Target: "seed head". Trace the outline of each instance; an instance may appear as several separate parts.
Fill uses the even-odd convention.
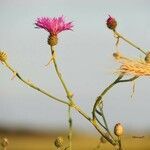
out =
[[[8,146],[9,142],[7,138],[3,137],[2,139],[1,146],[4,148]]]
[[[150,53],[149,51],[146,55],[145,59],[146,63],[150,63]]]
[[[119,52],[115,52],[114,54],[113,52],[113,57],[117,60],[121,59],[122,58],[122,54]]]
[[[1,62],[5,62],[6,61],[8,57],[7,58],[7,53],[3,51],[0,51],[0,60]]]
[[[116,19],[110,16],[109,17],[106,22],[107,27],[112,30],[116,30],[115,29],[117,25],[117,21],[115,20]]]
[[[58,148],[62,147],[64,143],[64,141],[62,137],[57,137],[55,140],[54,145]]]
[[[117,136],[121,136],[123,133],[123,125],[122,127],[121,123],[117,123],[114,128],[114,134]]]

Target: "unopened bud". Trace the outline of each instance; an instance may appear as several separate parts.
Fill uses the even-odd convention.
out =
[[[150,53],[149,51],[146,55],[145,59],[146,63],[150,63]]]
[[[63,138],[62,137],[58,137],[56,138],[54,143],[57,148],[59,148],[63,146],[64,142]]]
[[[48,43],[50,46],[54,46],[57,45],[58,41],[58,39],[56,35],[49,35],[48,39]]]
[[[7,58],[7,53],[3,51],[0,51],[0,61],[2,62],[6,61],[8,57]]]
[[[8,146],[9,142],[7,138],[2,138],[1,146],[4,148]]]
[[[117,136],[121,136],[123,133],[123,125],[122,127],[121,123],[117,123],[114,128],[114,134]]]
[[[106,22],[108,28],[112,30],[116,30],[115,29],[117,25],[117,21],[115,20],[116,19],[110,16],[109,17]]]
[[[71,98],[73,97],[73,93],[72,92],[68,92],[68,96],[66,97]]]
[[[119,52],[115,52],[114,54],[113,52],[113,56],[116,60],[120,60],[118,59],[122,58],[122,54]]]

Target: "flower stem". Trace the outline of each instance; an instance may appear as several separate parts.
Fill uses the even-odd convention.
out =
[[[105,94],[116,84],[120,81],[119,80],[123,77],[123,74],[119,75],[119,77],[105,89],[100,95],[101,96],[98,96],[95,102],[92,113],[93,115],[93,120],[97,119],[95,117],[96,109],[99,104],[103,102],[102,99]]]
[[[117,143],[113,140],[107,136],[105,134],[102,130],[92,118],[91,118],[82,111],[79,106],[78,107],[75,103],[71,105],[73,106],[72,107],[76,110],[85,118],[92,124],[95,128],[108,142],[113,145],[117,145]]]
[[[66,85],[65,81],[63,79],[62,75],[59,70],[55,57],[53,57],[53,61],[56,73],[65,91],[68,99],[70,103],[73,101],[72,98],[72,96]],[[69,130],[69,138],[68,136],[69,140],[69,150],[72,150],[72,124],[71,111],[71,107],[69,104],[68,109],[68,116]],[[55,51],[54,46],[51,46],[51,51],[52,57],[54,55]]]
[[[12,71],[13,74],[17,77],[18,77],[19,81],[20,80],[27,85],[36,90],[51,98],[57,101],[69,106],[69,103],[64,101],[65,100],[62,100],[50,94],[44,90],[38,87],[34,84],[27,80],[23,79],[23,77],[21,77],[21,75],[12,68],[9,64],[9,63],[5,61],[6,62],[4,62],[7,68]]]
[[[123,150],[122,146],[121,137],[120,136],[118,137],[119,149],[117,150]]]
[[[93,125],[102,136],[113,145],[116,145],[116,142],[115,142],[111,139],[105,135],[105,132],[104,134],[95,122],[93,122],[93,120],[80,109],[80,107],[75,104],[75,102],[70,94],[70,93],[62,77],[61,73],[60,73],[56,62],[55,57],[53,57],[53,61],[55,69],[59,79],[60,79],[60,80],[67,95],[67,99],[68,98],[70,102],[70,106],[68,107],[72,107],[74,108],[83,116],[93,124]],[[52,45],[51,47],[51,50],[52,56],[55,52],[54,48]],[[70,128],[69,130],[70,132],[72,131],[71,127],[72,129],[72,120],[70,125],[70,123],[69,121],[70,126],[69,124]],[[71,118],[70,112],[69,114],[69,118]],[[70,140],[69,144],[70,142],[70,145],[72,145]],[[70,149],[71,150],[72,147],[69,147]],[[72,136],[72,132],[70,135]],[[71,140],[71,137],[70,138]]]
[[[68,107],[68,117],[69,129],[69,133],[68,137],[69,141],[69,148],[72,148],[72,122],[71,111],[71,107]]]
[[[55,57],[53,57],[53,61],[56,73],[63,86],[64,89],[67,95],[67,97],[71,102],[70,93],[63,79],[62,75],[59,70]],[[51,46],[51,51],[52,55],[55,53],[54,46]]]
[[[105,116],[103,110],[103,108],[101,108],[101,114],[103,115],[101,115],[103,119],[106,129],[108,133],[111,137],[114,141],[114,138],[111,133],[108,126]]]
[[[114,34],[118,37],[116,38],[121,38],[122,39],[126,42],[140,51],[144,54],[146,55],[147,54],[144,49],[141,48],[129,40],[123,36],[118,32],[115,30],[113,30]]]

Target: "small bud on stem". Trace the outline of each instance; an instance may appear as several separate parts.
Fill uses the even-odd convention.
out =
[[[2,146],[4,150],[6,150],[6,149],[9,144],[9,143],[8,139],[4,137],[5,138],[2,138],[1,146]]]
[[[116,19],[110,16],[109,17],[106,22],[108,28],[112,30],[116,30],[115,29],[117,25],[117,21],[115,20]]]
[[[146,63],[150,63],[150,53],[149,51],[146,55],[145,59]]]
[[[8,57],[6,52],[2,51],[0,51],[0,60],[1,62],[5,62],[6,61]]]
[[[123,134],[123,125],[122,127],[121,123],[117,123],[114,128],[114,134],[119,137],[120,136]]]
[[[63,147],[64,141],[62,137],[57,137],[55,140],[54,145],[58,148],[59,148]]]

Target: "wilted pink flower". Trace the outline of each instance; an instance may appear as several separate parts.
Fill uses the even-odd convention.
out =
[[[49,32],[51,34],[49,35],[56,36],[57,36],[57,34],[65,30],[72,30],[73,24],[72,26],[72,22],[65,22],[64,17],[65,16],[62,16],[57,18],[53,17],[55,18],[45,17],[37,18],[36,22],[35,24],[37,28],[42,28]]]
[[[108,28],[114,30],[115,30],[115,29],[117,25],[117,21],[114,19],[116,18],[114,18],[109,15],[109,17],[106,22]]]

